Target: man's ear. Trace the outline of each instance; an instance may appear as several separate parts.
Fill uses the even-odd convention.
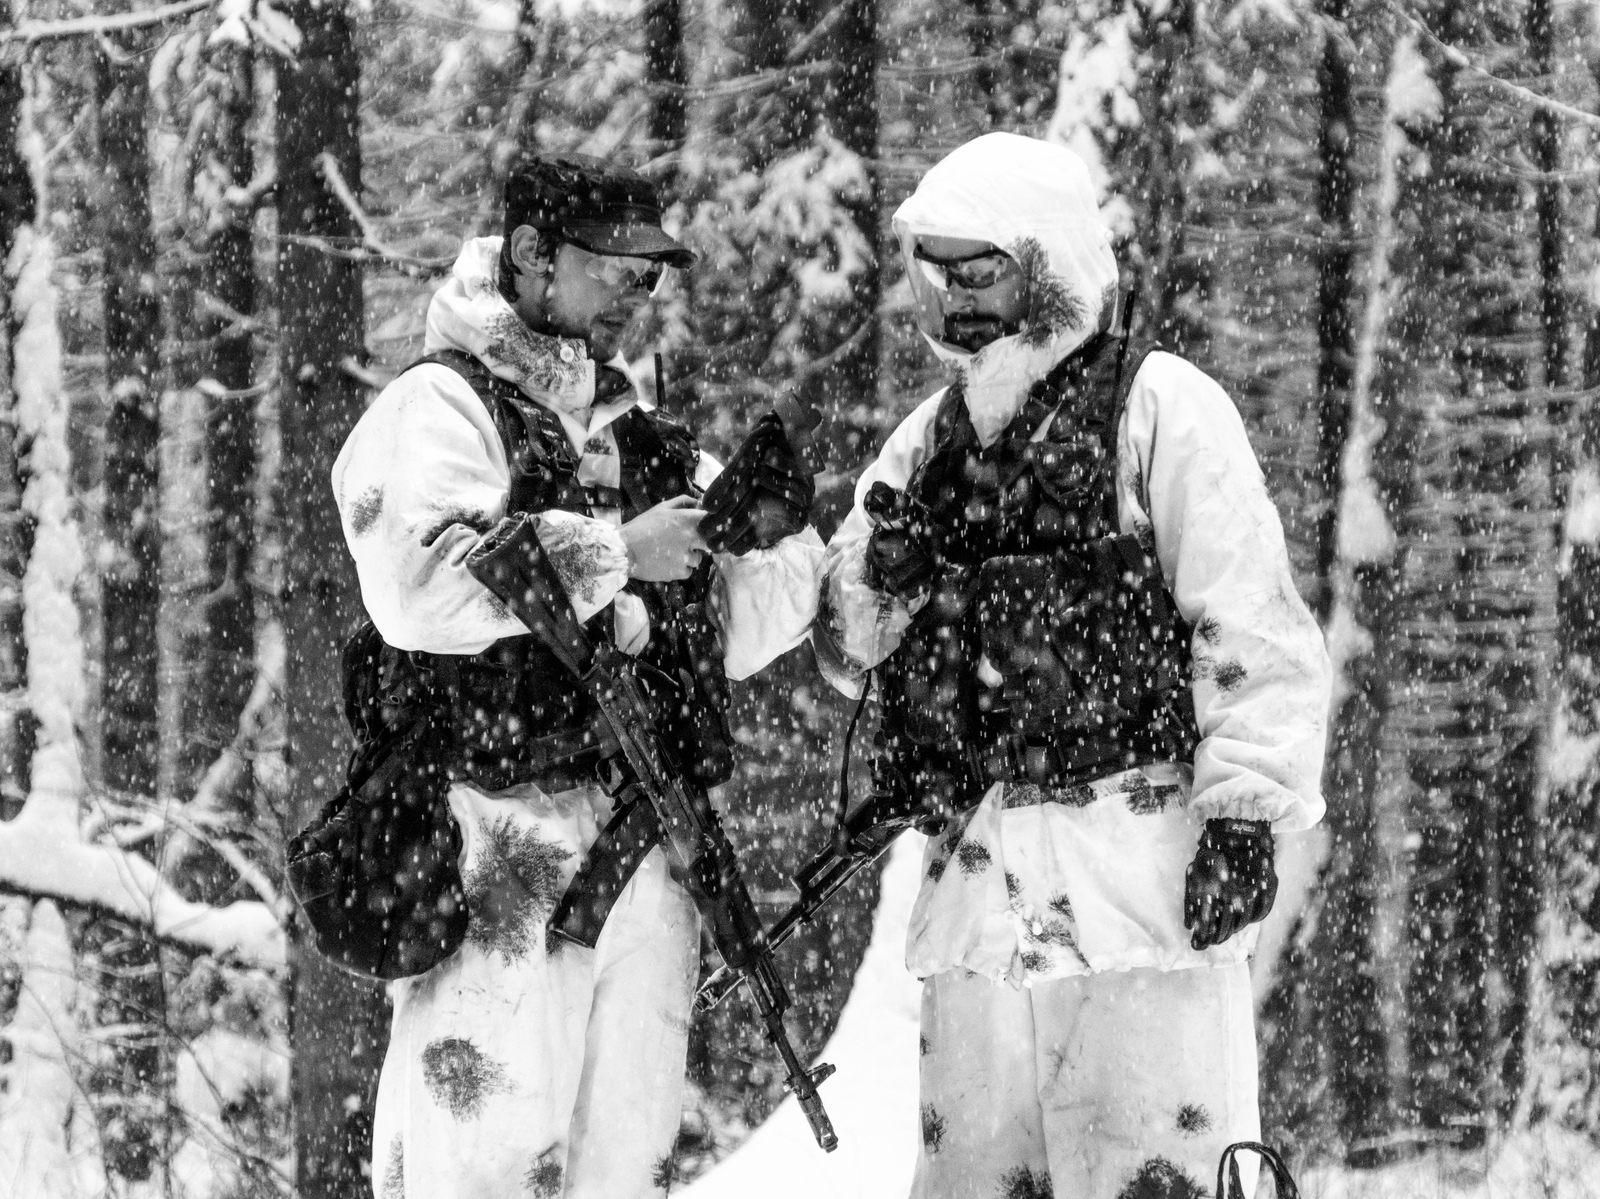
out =
[[[534,227],[527,225],[520,225],[511,234],[510,253],[512,265],[520,272],[524,272],[531,278],[537,278],[549,274],[551,260],[546,241]]]

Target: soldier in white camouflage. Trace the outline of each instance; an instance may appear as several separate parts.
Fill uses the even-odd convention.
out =
[[[871,672],[883,707],[873,786],[910,804],[931,836],[908,939],[908,966],[923,980],[920,1152],[915,1199],[1193,1199],[1206,1193],[1225,1145],[1259,1137],[1249,954],[1276,892],[1273,833],[1316,824],[1330,671],[1320,632],[1294,589],[1280,523],[1234,405],[1216,383],[1184,359],[1128,336],[1112,245],[1085,165],[1065,147],[994,133],[960,147],[930,171],[894,218],[921,330],[955,377],[898,426],[857,484],[856,505],[830,544],[814,646],[834,684],[857,695]]]

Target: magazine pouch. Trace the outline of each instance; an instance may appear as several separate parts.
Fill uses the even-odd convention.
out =
[[[463,839],[448,809],[453,734],[447,659],[410,655],[387,645],[369,621],[348,640],[342,657],[346,716],[357,740],[342,788],[288,845],[287,875],[321,953],[350,972],[382,981],[423,973],[456,951],[466,937],[468,918],[458,861]]]

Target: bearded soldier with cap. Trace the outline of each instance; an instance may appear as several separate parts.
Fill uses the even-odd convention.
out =
[[[931,837],[908,938],[908,966],[922,979],[921,1148],[913,1194],[920,1199],[1183,1197],[1202,1194],[1226,1144],[1259,1136],[1249,954],[1274,895],[1273,832],[1310,827],[1324,810],[1318,791],[1330,673],[1320,633],[1295,591],[1279,521],[1234,405],[1215,382],[1183,359],[1125,335],[1116,264],[1085,165],[1065,147],[994,133],[960,147],[930,171],[894,217],[921,330],[955,378],[900,424],[858,483],[855,507],[830,544],[814,643],[829,678],[852,694],[874,679],[883,710],[874,771],[875,803],[908,807]]]
[[[622,337],[668,269],[688,267],[695,256],[662,230],[655,187],[636,172],[579,154],[524,158],[506,182],[504,237],[469,240],[428,309],[423,357],[387,386],[347,439],[332,480],[368,614],[375,709],[385,713],[420,693],[445,697],[436,753],[459,846],[459,888],[466,910],[461,944],[426,972],[393,983],[394,1019],[375,1108],[373,1182],[377,1195],[631,1199],[666,1186],[678,1126],[690,1004],[699,964],[698,914],[658,847],[627,857],[622,799],[612,806],[592,702],[541,641],[472,572],[481,546],[517,547],[550,563],[591,640],[606,640],[671,684],[665,717],[690,772],[708,786],[732,771],[723,677],[745,677],[803,640],[814,613],[823,545],[806,524],[813,481],[794,461],[775,417],[760,424],[709,498],[720,469],[683,425],[641,400],[618,352]],[[564,916],[595,912],[587,887],[607,896],[588,937]]]

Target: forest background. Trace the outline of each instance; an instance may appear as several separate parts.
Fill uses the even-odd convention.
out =
[[[0,1058],[0,1188],[35,1195],[351,1196],[365,1186],[372,1081],[386,1040],[383,995],[334,971],[312,953],[281,881],[282,843],[336,787],[349,745],[339,706],[338,647],[361,610],[326,482],[333,456],[366,401],[419,351],[425,302],[465,236],[495,231],[499,179],[521,149],[577,148],[634,162],[660,183],[700,264],[656,303],[630,354],[664,353],[669,403],[724,454],[777,392],[795,388],[827,412],[820,526],[830,533],[875,445],[938,380],[914,327],[886,219],[927,167],[966,138],[996,128],[1065,141],[1091,161],[1115,229],[1136,325],[1221,379],[1241,408],[1283,517],[1301,589],[1326,630],[1339,673],[1327,774],[1327,849],[1262,1005],[1266,1134],[1299,1161],[1365,1169],[1427,1151],[1481,1152],[1517,1129],[1600,1136],[1600,426],[1591,402],[1600,377],[1595,185],[1600,32],[1591,8],[1545,0],[364,0],[182,0],[162,5],[13,0],[0,7]],[[720,795],[765,913],[781,911],[793,869],[821,845],[847,712],[800,650],[737,693],[741,773]],[[778,1081],[736,1003],[694,1027],[690,1101],[666,1189],[724,1157],[779,1100]],[[779,955],[797,993],[796,1038],[814,1053],[830,1033],[867,940],[877,884],[869,877]]]

